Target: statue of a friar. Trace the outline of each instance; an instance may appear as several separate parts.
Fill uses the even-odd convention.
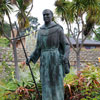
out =
[[[40,78],[42,85],[42,100],[64,100],[64,92],[63,79],[65,75],[65,74],[69,73],[69,66],[70,68],[69,61],[69,57],[70,47],[66,40],[66,38],[63,31],[63,28],[58,24],[53,21],[52,22],[53,16],[53,14],[51,10],[47,9],[46,8],[43,12],[44,25],[41,27],[40,28],[38,32],[36,48],[35,49],[31,55],[26,62],[26,64],[29,64],[30,60],[31,61],[35,64],[40,57]]]

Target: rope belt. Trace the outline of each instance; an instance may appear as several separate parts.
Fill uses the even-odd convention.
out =
[[[58,48],[51,48],[47,49],[42,49],[41,52],[53,51],[58,50]]]

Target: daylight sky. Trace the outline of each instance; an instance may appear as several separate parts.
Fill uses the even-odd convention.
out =
[[[45,9],[49,9],[53,11],[54,14],[55,12],[55,8],[54,4],[56,0],[34,0],[33,2],[34,6],[33,4],[33,10],[31,11],[31,15],[38,18],[40,25],[40,26],[43,25],[44,22],[43,21],[42,11]],[[63,25],[64,30],[66,30],[65,24],[60,21],[60,19],[57,19],[57,21],[62,27]]]
[[[38,19],[40,24],[44,24],[43,23],[42,11],[45,9],[49,9],[53,11],[53,13],[55,8],[54,4],[56,0],[33,0],[33,8],[31,12],[31,16],[39,18]],[[15,17],[16,13],[13,13],[11,14],[10,15],[12,22],[16,21],[16,15]],[[7,22],[8,22],[8,19],[6,15],[5,17],[4,17]]]
[[[42,11],[45,9],[49,9],[53,11],[53,14],[55,12],[55,8],[54,4],[56,0],[33,0],[33,8],[31,12],[31,16],[39,18],[38,19],[39,24],[40,22],[40,26],[43,25],[43,20]],[[15,15],[17,14],[15,13],[14,13],[10,14],[10,16],[13,24],[14,20],[15,22],[16,20],[17,19]],[[63,25],[64,30],[66,30],[65,24],[61,22],[61,21],[57,19],[57,21],[62,27]],[[8,19],[6,15],[5,17],[4,17],[7,22],[8,22]]]
[[[43,24],[43,22],[42,11],[45,9],[49,9],[53,11],[53,13],[55,8],[54,4],[56,0],[34,0],[33,2],[34,6],[33,4],[33,9],[31,13],[31,15],[35,16],[33,17],[38,17],[39,22],[42,24]]]

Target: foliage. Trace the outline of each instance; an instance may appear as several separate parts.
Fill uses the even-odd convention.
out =
[[[11,4],[9,0],[1,0],[0,3],[1,1],[0,6],[0,20],[1,18],[0,23],[2,19],[3,22],[4,20],[4,14],[7,14],[7,10],[9,12],[11,12],[12,8]]]
[[[10,37],[11,32],[10,34],[11,31],[10,26],[8,23],[4,23],[3,28],[4,26],[4,32]],[[0,35],[3,36],[2,30],[0,31]],[[0,24],[0,29],[3,29],[2,28],[2,26]]]
[[[9,13],[12,9],[12,8],[11,4],[9,0],[1,0],[0,7],[0,16],[2,19],[2,14],[5,14],[7,10]]]
[[[100,96],[100,68],[98,67],[94,67],[94,66],[90,64],[91,65],[86,65],[86,67],[82,68],[78,73],[77,70],[75,68],[71,67],[71,72],[65,76],[64,80],[65,96],[65,100],[99,100]],[[30,72],[28,68],[23,61],[19,64],[20,68],[20,75],[21,79],[22,80],[18,81],[14,78],[14,71],[11,67],[12,71],[10,71],[13,73],[9,75],[10,79],[6,81],[0,81],[0,90],[2,90],[2,92],[0,92],[1,97],[0,98],[0,99],[5,100],[37,100],[38,96],[36,89],[31,77]],[[39,77],[40,77],[38,73],[39,71],[39,64],[33,65],[32,63],[33,68],[32,68],[34,73],[37,84],[40,94],[42,93],[42,89]]]
[[[71,73],[67,75],[66,76],[64,80],[65,94],[65,100],[99,100],[100,96],[100,76],[99,78],[100,74],[100,69],[99,67],[95,67],[92,65],[87,65],[86,67],[81,69],[82,70],[76,73],[78,74],[72,73]]]
[[[12,7],[9,0],[1,0],[0,3],[0,30],[1,28],[0,32],[0,36],[5,34],[3,34],[4,32],[3,33],[4,30],[2,29],[3,27],[4,24],[5,26],[4,21],[4,15],[10,13],[12,11]]]
[[[95,25],[99,25],[100,23],[100,12],[99,14],[100,10],[100,1],[98,0],[56,0],[55,4],[56,8],[55,11],[56,9],[56,13],[61,19],[61,20],[65,22],[67,30],[67,34],[69,35],[66,35],[68,41],[75,52],[76,53],[77,65],[77,70],[80,70],[80,51],[84,43],[84,42],[88,36],[92,33],[93,29],[93,28]],[[71,42],[70,38],[69,38],[71,35],[74,40],[76,45],[76,46],[75,48]],[[81,39],[81,44],[80,41],[80,37]]]
[[[8,54],[3,54],[3,58],[2,56],[3,61],[0,63],[0,98],[1,100],[5,100],[4,97],[5,97],[4,94],[9,92],[6,91],[8,90],[12,90],[12,92],[14,88],[15,90],[16,86],[12,80],[13,70],[14,72],[14,67],[10,65],[6,62],[7,59],[12,60],[12,56],[11,55],[10,56],[11,52],[6,53]]]
[[[98,27],[95,31],[95,35],[94,40],[100,41],[100,27]]]
[[[28,67],[28,66],[25,65],[25,62],[23,62],[19,63],[20,71],[20,77],[21,77],[20,81],[17,81],[14,76],[14,66],[11,64],[10,66],[6,61],[7,58],[11,60],[12,60],[12,58],[9,51],[8,55],[4,54],[3,56],[3,60],[1,64],[0,65],[0,100],[37,100],[38,96],[35,86],[31,77],[30,71]],[[65,100],[99,100],[100,96],[100,67],[94,67],[93,65],[89,64],[88,64],[79,71],[77,73],[77,70],[75,68],[71,67],[71,72],[65,76],[64,80],[65,96]],[[35,64],[31,63],[32,69],[36,80],[37,86],[39,90],[41,96],[42,90],[40,79],[39,68],[39,63]]]
[[[14,12],[13,11],[15,7],[14,7],[15,5],[18,9],[18,13],[17,16],[18,14],[17,18],[18,16],[19,29],[17,30],[20,30],[27,27],[28,25],[29,27],[28,15],[29,15],[31,10],[32,10],[33,5],[33,1],[31,0],[0,0],[0,21],[1,31],[2,31],[0,35],[2,34],[11,42],[13,49],[14,58],[15,66],[15,73],[16,79],[20,80],[18,79],[20,79],[19,75],[19,71],[17,57],[16,44],[16,40],[12,41],[11,38],[8,37],[6,33],[5,35],[3,24],[4,26],[4,15],[6,14],[9,20],[10,26],[10,27],[12,31],[13,37],[14,35],[14,33],[12,24],[10,16],[10,12]],[[32,3],[32,5],[29,11],[25,11],[28,9],[29,5],[31,5]]]
[[[11,34],[11,29],[9,24],[8,23],[4,23],[3,28],[4,26],[4,31],[10,38]]]
[[[38,98],[37,92],[36,91],[35,84],[33,83],[29,69],[25,64],[25,62],[21,62],[19,65],[20,69],[20,77],[21,77],[20,81],[17,81],[14,76],[14,66],[7,66],[9,65],[5,62],[7,61],[3,61],[1,64],[0,69],[1,71],[0,72],[2,75],[4,69],[5,75],[4,74],[2,78],[1,76],[0,83],[0,91],[2,90],[2,92],[0,92],[0,98],[0,99],[5,100],[36,100],[36,98]],[[33,72],[36,80],[39,91],[41,92],[41,85],[39,77],[39,64],[33,65],[33,64],[30,65],[34,67],[31,69],[35,72]],[[4,57],[5,59],[5,56]]]
[[[9,91],[4,94],[5,98],[5,99],[10,100],[17,100],[15,99],[20,100],[37,100],[38,96],[37,91],[36,91],[34,83],[31,81],[30,81],[26,83],[23,82],[23,84],[19,85],[19,82],[14,83],[12,84],[18,85],[16,86],[18,87],[13,90],[6,90]],[[39,91],[40,93],[41,91],[41,85],[42,84],[38,83],[37,84]]]
[[[16,0],[16,5],[18,8],[17,15],[19,27],[21,29],[27,28],[29,26],[29,22],[28,17],[30,11],[27,11],[29,6],[31,5],[32,1],[33,0]]]
[[[1,37],[0,40],[0,47],[7,47],[9,44],[9,40],[3,37]]]

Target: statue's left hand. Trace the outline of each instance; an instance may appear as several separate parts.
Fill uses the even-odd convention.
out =
[[[70,67],[69,60],[65,57],[63,57],[63,65],[65,74],[68,74],[70,71]]]
[[[26,65],[30,65],[29,64],[31,61],[30,57],[28,57],[26,61]]]

